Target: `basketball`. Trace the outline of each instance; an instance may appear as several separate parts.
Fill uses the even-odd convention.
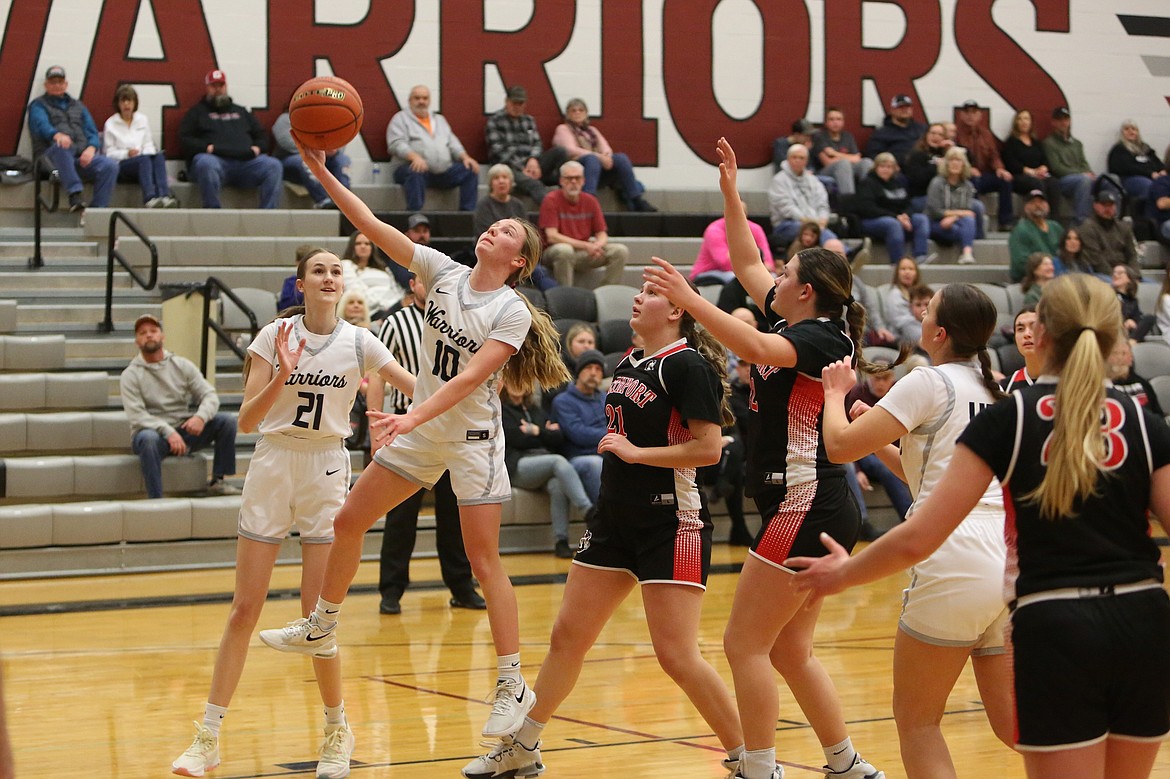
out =
[[[342,148],[355,137],[361,128],[364,114],[361,98],[351,84],[342,79],[331,76],[311,78],[295,90],[289,105],[291,127],[297,139],[306,147],[318,150],[329,151]]]

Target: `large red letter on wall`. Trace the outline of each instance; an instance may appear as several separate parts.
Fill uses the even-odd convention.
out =
[[[666,0],[663,10],[664,87],[672,118],[685,143],[699,157],[714,164],[719,161],[715,153],[715,141],[724,134],[733,141],[741,167],[754,167],[771,163],[771,139],[787,132],[793,120],[805,116],[810,92],[810,22],[805,4],[800,0],[775,0],[765,3],[755,2],[763,18],[764,34],[763,61],[757,64],[763,74],[763,97],[759,109],[750,117],[740,120],[730,117],[718,103],[713,87],[713,60],[712,17],[719,0]],[[743,63],[747,68],[757,63]]]
[[[641,3],[628,0],[602,0],[602,105],[589,107],[601,119],[595,123],[616,150],[626,153],[635,165],[658,166],[657,121],[643,117],[644,101],[644,47]]]
[[[0,126],[0,155],[16,155],[24,121],[25,110],[23,105],[18,106],[13,98],[26,95],[33,91],[34,81],[39,83],[40,75],[34,72],[41,44],[44,39],[51,0],[17,0],[11,5],[3,39],[0,43],[0,83],[6,84],[7,103]]]

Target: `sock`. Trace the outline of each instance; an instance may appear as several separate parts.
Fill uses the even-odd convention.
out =
[[[341,607],[341,603],[334,603],[327,601],[320,596],[314,611],[317,617],[316,623],[324,630],[330,630],[336,626]]]
[[[837,744],[823,748],[828,768],[831,772],[840,773],[847,771],[854,764],[856,753],[849,737]]]
[[[741,760],[745,752],[745,746],[741,744],[727,751],[728,759],[734,761]]]
[[[539,742],[541,734],[547,723],[537,722],[526,716],[520,728],[514,735],[514,740],[518,742],[522,745],[530,749],[534,749]]]
[[[203,725],[207,728],[217,737],[218,737],[223,720],[228,710],[227,707],[223,707],[212,704],[209,701],[205,706],[203,721]]]
[[[498,656],[498,679],[519,682],[523,681],[520,664],[520,656],[518,652],[510,655]]]
[[[325,706],[324,709],[326,720],[326,726],[340,725],[346,723],[345,711],[344,706],[344,700],[336,706]]]
[[[771,779],[775,771],[776,766],[775,757],[775,747],[758,750],[744,750],[741,760],[741,772],[745,779]]]

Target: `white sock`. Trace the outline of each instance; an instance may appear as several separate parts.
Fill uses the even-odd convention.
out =
[[[761,750],[744,750],[741,761],[742,772],[744,779],[771,779],[775,771],[776,764],[775,759],[775,747]]]
[[[837,744],[823,748],[827,765],[832,772],[841,773],[852,767],[856,756],[856,751],[851,743],[851,739],[847,737]]]
[[[519,652],[504,656],[498,656],[498,679],[519,682],[523,681],[521,670]]]
[[[529,749],[534,749],[539,742],[542,732],[546,725],[546,723],[537,722],[526,716],[521,726],[514,736],[514,740],[518,742]]]
[[[324,709],[326,720],[326,726],[345,724],[346,720],[345,714],[344,701],[335,706],[325,706]]]
[[[228,710],[227,707],[223,707],[212,704],[208,702],[205,706],[203,721],[203,725],[207,728],[217,737],[218,737],[222,723]]]
[[[320,596],[314,611],[317,617],[317,623],[323,630],[329,630],[336,626],[341,608],[341,604],[327,601]]]
[[[733,761],[737,760],[741,760],[745,752],[745,746],[741,744],[727,751],[728,759]]]

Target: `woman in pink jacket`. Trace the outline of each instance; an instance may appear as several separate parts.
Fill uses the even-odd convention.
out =
[[[585,169],[584,192],[596,195],[598,186],[602,181],[618,190],[627,208],[632,211],[653,212],[658,210],[643,198],[645,188],[635,177],[632,164],[625,153],[615,153],[609,143],[598,129],[590,125],[586,104],[581,98],[573,98],[567,104],[565,114],[566,122],[557,126],[552,143],[567,150],[569,159],[578,161]]]

